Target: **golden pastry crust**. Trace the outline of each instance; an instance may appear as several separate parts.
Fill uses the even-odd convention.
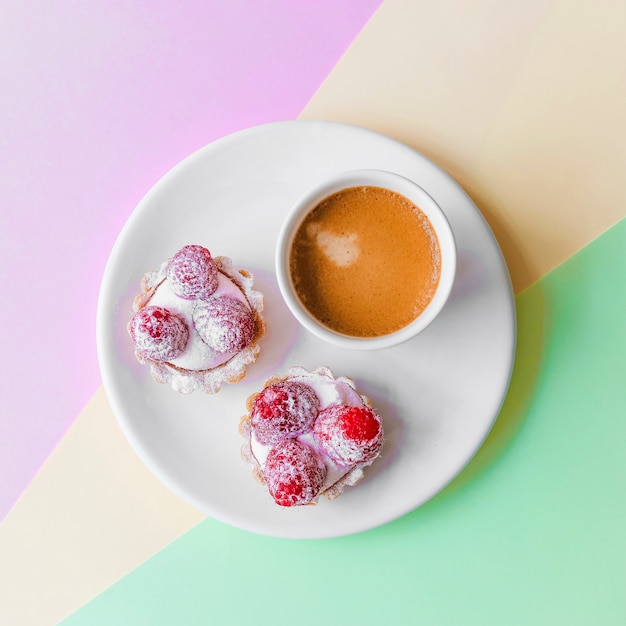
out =
[[[235,384],[244,378],[247,366],[255,362],[260,354],[259,340],[265,335],[266,323],[262,315],[264,303],[262,294],[253,289],[253,274],[247,270],[235,268],[231,259],[224,256],[218,256],[214,259],[220,273],[232,281],[239,289],[247,301],[254,316],[255,332],[253,339],[245,348],[231,357],[228,361],[210,369],[194,370],[183,368],[169,362],[158,362],[145,357],[135,351],[136,357],[140,363],[149,365],[153,379],[161,384],[170,384],[173,389],[181,393],[190,393],[198,389],[208,394],[218,393],[224,383]],[[147,272],[140,281],[141,292],[134,298],[132,311],[136,312],[149,304],[151,299],[165,278],[164,269],[166,261],[159,270]]]

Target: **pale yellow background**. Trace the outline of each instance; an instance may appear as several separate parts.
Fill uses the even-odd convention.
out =
[[[5,626],[54,624],[124,575],[205,517],[169,491],[152,475],[135,454],[122,434],[101,387],[0,527],[0,625]]]
[[[626,215],[626,193],[622,179],[626,164],[626,1],[548,1],[445,0],[437,2],[386,0],[302,113],[301,119],[339,120],[368,127],[396,138],[423,152],[455,177],[471,195],[495,231],[509,266],[516,292],[522,290]],[[171,494],[144,467],[124,439],[100,389],[0,527],[0,587],[6,595],[0,603],[0,624],[53,624],[89,600],[202,519],[202,515]]]
[[[528,286],[626,215],[626,35],[626,2],[615,0],[554,2],[546,0],[504,1],[495,0],[422,2],[415,0],[386,0],[304,110],[301,119],[325,119],[359,124],[392,136],[421,151],[455,177],[485,214],[503,249],[516,292]]]

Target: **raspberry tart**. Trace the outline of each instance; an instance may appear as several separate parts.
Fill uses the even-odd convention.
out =
[[[247,402],[247,413],[241,420],[240,431],[245,440],[242,449],[242,458],[253,465],[253,474],[260,483],[265,485],[277,505],[288,507],[315,504],[322,495],[330,501],[342,494],[345,487],[355,485],[364,475],[363,469],[372,464],[380,454],[383,443],[383,429],[380,416],[374,411],[368,398],[358,393],[353,380],[346,377],[335,377],[328,367],[320,367],[310,372],[300,367],[292,367],[285,377],[274,377],[267,380],[262,390],[250,396]]]
[[[141,291],[132,304],[134,313],[127,327],[139,361],[150,366],[152,377],[159,382],[171,384],[173,389],[182,393],[189,393],[197,389],[210,393],[217,393],[224,383],[236,383],[244,377],[247,366],[257,360],[260,350],[258,342],[265,332],[265,322],[262,316],[263,296],[252,288],[254,276],[246,270],[235,268],[230,258],[223,256],[213,257],[208,249],[199,245],[187,245],[162,264],[159,270],[147,272],[141,280]]]

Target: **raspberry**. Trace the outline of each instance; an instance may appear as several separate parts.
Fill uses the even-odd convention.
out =
[[[247,346],[252,340],[255,334],[255,320],[252,311],[240,300],[227,296],[219,296],[198,303],[194,309],[192,319],[198,333],[204,342],[220,353],[238,352]]]
[[[380,417],[372,410],[366,407],[354,407],[343,405],[333,405],[321,411],[315,423],[313,432],[315,439],[320,446],[337,465],[345,467],[373,460],[378,454],[382,445],[383,430]]]
[[[208,249],[198,245],[187,245],[180,250],[168,261],[165,272],[175,294],[184,299],[190,300],[207,298],[215,292],[218,286],[218,268]]]
[[[295,437],[305,432],[311,428],[318,414],[320,405],[318,397],[313,388],[306,384],[291,380],[287,380],[268,386],[255,398],[252,411],[252,426],[259,442],[265,445],[272,445],[284,438]]]
[[[185,350],[189,337],[189,330],[187,324],[181,317],[162,307],[154,306],[146,306],[135,313],[130,322],[129,331],[137,351],[144,357],[156,361],[168,361],[177,357]]]
[[[312,448],[296,439],[284,439],[271,449],[266,460],[264,471],[264,476],[269,492],[277,504],[286,507],[308,504],[318,496],[326,476],[326,468],[318,455]]]

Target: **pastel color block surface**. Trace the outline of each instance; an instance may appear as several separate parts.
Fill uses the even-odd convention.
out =
[[[626,50],[626,4],[614,0],[588,1],[531,0],[522,2],[444,0],[429,6],[409,0],[386,1],[301,113],[301,119],[327,119],[361,124],[397,138],[422,152],[454,176],[482,210],[502,247],[516,292],[528,286],[621,219],[626,213],[626,188],[622,183],[626,157],[624,133]]]
[[[421,3],[410,0],[223,2],[44,3],[29,1],[0,5],[0,159],[0,257],[2,373],[0,391],[0,624],[19,625],[63,624],[316,624],[330,616],[340,624],[625,624],[626,494],[625,426],[626,332],[626,194],[625,190],[626,4],[616,0],[548,0]],[[502,413],[479,454],[444,492],[416,511],[388,525],[360,535],[327,541],[293,542],[254,536],[208,519],[166,489],[139,461],[118,428],[99,379],[95,354],[94,323],[98,285],[113,242],[137,202],[167,170],[196,149],[221,136],[255,124],[298,117],[344,121],[381,131],[423,152],[460,181],[486,217],[504,253],[516,291],[519,334],[514,376]]]
[[[0,283],[5,304],[0,311],[0,338],[4,359],[0,398],[0,519],[4,516],[100,384],[94,337],[94,322],[100,279],[117,234],[139,200],[166,171],[190,153],[220,136],[260,123],[295,118],[379,4],[379,0],[333,0],[298,2],[208,1],[112,3],[101,1],[81,3],[19,1],[0,6],[0,60],[3,86],[0,95],[1,203],[0,210]]]
[[[346,538],[304,542],[270,539],[235,530],[208,518],[62,623],[66,626],[130,623],[136,625],[228,623],[286,624],[319,624],[321,610],[333,623],[358,624],[398,623],[507,625],[548,624],[623,624],[626,607],[622,584],[626,576],[626,542],[622,531],[626,510],[626,472],[623,370],[626,351],[626,286],[621,278],[626,261],[626,219],[517,297],[519,345],[510,391],[496,426],[476,458],[446,490],[420,509],[384,527]],[[311,609],[311,603],[321,603],[323,608]]]
[[[129,446],[118,425],[102,388],[93,397],[2,523],[0,535],[0,624],[13,626],[55,623],[121,578],[184,532],[202,520],[205,516],[171,492],[146,468]]]

